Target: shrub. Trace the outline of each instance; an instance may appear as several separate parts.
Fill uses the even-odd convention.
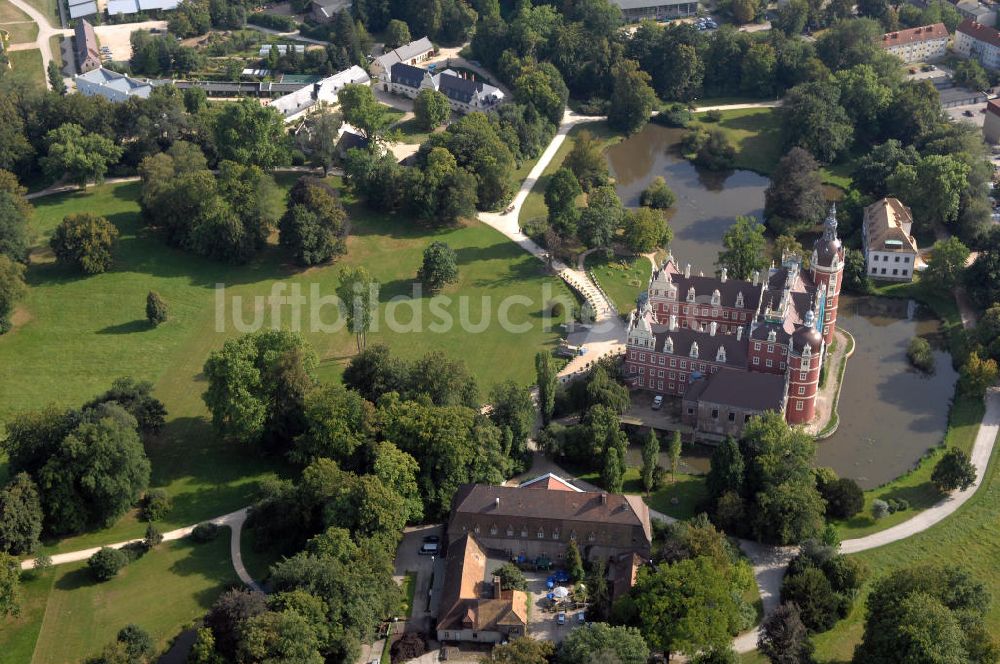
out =
[[[934,370],[934,360],[933,353],[929,344],[926,340],[920,337],[914,337],[909,344],[907,352],[907,357],[913,367],[925,373],[932,373]]]
[[[864,506],[864,496],[863,491],[855,481],[847,478],[840,478],[831,482],[822,484],[818,487],[821,494],[827,503],[826,513],[833,518],[842,519],[848,519],[862,510]]]
[[[135,624],[128,624],[118,632],[116,641],[123,645],[129,658],[128,662],[139,662],[150,661],[150,659],[155,652],[155,644],[150,634]]]
[[[550,312],[552,317],[558,319],[562,319],[565,315],[565,305],[561,302],[555,302],[552,306]]]
[[[941,492],[946,493],[958,489],[964,490],[970,487],[976,479],[976,471],[967,454],[958,448],[949,448],[944,455],[936,465],[931,476],[931,480]]]
[[[99,582],[103,582],[109,580],[118,574],[121,569],[128,564],[128,556],[121,550],[108,547],[103,547],[91,556],[87,563],[92,576]]]
[[[54,252],[58,262],[72,266],[86,274],[95,274],[104,272],[110,269],[113,263],[113,252],[119,233],[117,228],[105,218],[88,213],[67,215],[56,229],[50,240],[50,245]]]
[[[168,309],[166,304],[162,297],[155,291],[150,291],[147,296],[146,305],[146,318],[154,327],[166,321],[168,317]]]
[[[172,501],[166,491],[160,487],[147,492],[143,500],[141,511],[141,516],[143,520],[150,521],[157,521],[162,519],[169,511],[172,505]]]
[[[686,127],[693,118],[691,111],[685,105],[678,103],[673,103],[667,109],[663,111],[653,119],[656,123],[671,127],[682,128]]]
[[[640,205],[650,207],[654,209],[667,209],[674,205],[676,198],[675,194],[667,185],[663,177],[657,177],[653,181],[640,195]]]
[[[297,22],[289,16],[269,14],[259,12],[251,12],[247,17],[247,23],[275,30],[286,32],[294,31],[298,26]]]
[[[394,664],[411,660],[421,656],[427,651],[425,640],[422,634],[414,632],[410,632],[404,634],[400,639],[392,643],[390,648],[391,662]]]
[[[522,571],[514,563],[506,563],[495,571],[494,575],[500,578],[501,586],[504,590],[527,590],[527,581]]]
[[[219,528],[216,524],[209,522],[204,522],[195,526],[191,533],[191,538],[195,541],[201,543],[212,541],[217,537]]]
[[[822,571],[814,567],[808,567],[798,574],[786,576],[781,591],[781,603],[795,603],[799,608],[803,624],[812,631],[820,632],[829,630],[835,623],[843,608],[840,598],[834,591],[829,581]]]
[[[161,543],[163,540],[163,535],[151,522],[147,527],[143,542],[146,548],[150,549]]]
[[[722,117],[722,111],[715,109],[708,111],[705,115],[705,121],[715,123],[721,121]]]
[[[889,506],[887,502],[883,500],[877,499],[872,502],[871,513],[874,519],[879,520],[890,514]]]

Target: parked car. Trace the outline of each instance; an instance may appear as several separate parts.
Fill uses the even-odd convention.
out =
[[[662,408],[664,398],[663,395],[656,395],[653,400],[652,405],[652,410],[658,410]]]
[[[565,625],[566,623],[566,613],[564,612],[559,612],[556,617],[556,621],[558,625]]]
[[[963,110],[963,115],[967,117],[973,117],[974,115],[974,113],[970,110],[965,110],[964,112]]]
[[[577,615],[577,620],[580,625],[584,624],[586,620],[584,611],[580,611]]]
[[[439,544],[435,542],[424,542],[420,548],[418,552],[419,555],[437,555],[439,548]]]

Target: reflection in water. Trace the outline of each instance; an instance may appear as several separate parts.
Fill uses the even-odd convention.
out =
[[[607,150],[609,166],[616,180],[617,192],[626,206],[636,207],[641,193],[655,177],[662,176],[677,196],[677,202],[668,215],[675,239],[670,246],[674,256],[682,263],[690,263],[695,270],[709,274],[714,271],[723,234],[739,215],[752,215],[762,220],[764,192],[769,182],[767,178],[748,171],[728,171],[720,173],[696,168],[679,154],[677,148],[685,130],[648,124],[641,131]]]
[[[948,407],[957,377],[952,367],[950,354],[942,350],[939,321],[910,301],[875,297],[842,297],[837,323],[856,338],[856,350],[848,363],[839,403],[840,425],[834,436],[819,443],[818,463],[835,469],[841,476],[854,478],[865,488],[871,488],[893,479],[909,470],[927,449],[941,443],[946,428]],[[906,348],[914,336],[927,337],[934,347],[935,373],[927,376],[911,368],[906,358]]]

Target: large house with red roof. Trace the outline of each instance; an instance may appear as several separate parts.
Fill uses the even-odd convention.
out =
[[[836,209],[831,209],[821,238],[816,241],[809,270],[803,269],[798,256],[785,256],[781,265],[754,274],[750,280],[729,279],[724,267],[718,276],[693,275],[689,264],[682,269],[671,255],[653,274],[643,304],[630,316],[625,363],[627,377],[632,387],[679,398],[682,421],[692,426],[698,436],[709,440],[739,435],[750,418],[768,410],[783,413],[789,424],[805,424],[813,420],[820,372],[826,348],[834,336],[844,265],[844,249],[837,235]]]
[[[885,51],[898,57],[905,63],[933,61],[942,58],[946,55],[949,33],[944,24],[939,22],[931,25],[921,26],[892,32],[884,34],[881,40],[880,45]]]
[[[984,68],[994,70],[1000,69],[1000,32],[996,28],[980,24],[970,19],[964,19],[956,29],[954,47],[955,52],[963,57],[977,59]]]

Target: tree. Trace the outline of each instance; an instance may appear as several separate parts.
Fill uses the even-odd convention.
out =
[[[856,481],[846,478],[838,478],[832,482],[820,484],[819,490],[826,503],[826,513],[830,516],[837,519],[848,519],[859,513],[864,508],[864,493]]]
[[[616,68],[613,75],[613,86],[608,121],[612,128],[630,135],[642,128],[648,121],[657,101],[656,94],[650,85],[651,77],[641,69],[635,60],[623,60]]]
[[[438,291],[446,285],[457,281],[458,277],[457,255],[453,249],[446,243],[439,241],[434,241],[424,250],[422,265],[418,273],[418,278],[432,291]]]
[[[22,187],[14,174],[0,169],[0,255],[4,255],[14,261],[26,263],[32,241],[30,226],[30,218],[33,212],[33,208],[25,196],[27,192],[26,188]]]
[[[426,131],[431,131],[447,122],[451,114],[451,108],[448,98],[442,93],[429,87],[420,91],[415,99],[413,108],[417,125]]]
[[[539,114],[554,126],[559,124],[562,120],[569,94],[568,90],[558,70],[550,63],[543,63],[539,65],[530,64],[521,68],[521,73],[514,82],[514,102],[523,105],[531,112]]]
[[[601,473],[602,484],[607,491],[617,494],[622,492],[625,469],[624,454],[623,446],[625,446],[624,433],[619,430],[611,431],[604,445],[604,463]]]
[[[324,107],[319,113],[313,115],[308,126],[309,131],[305,133],[304,147],[312,156],[315,162],[322,166],[326,174],[336,164],[339,154],[337,147],[342,120],[339,115]]]
[[[796,146],[804,148],[824,164],[832,161],[849,148],[854,136],[854,128],[845,110],[840,104],[840,91],[835,85],[821,81],[814,81],[798,85],[787,92],[780,110],[785,146],[789,148]]]
[[[714,127],[708,130],[698,129],[691,131],[686,141],[694,154],[693,160],[695,164],[709,170],[717,171],[726,170],[732,167],[736,152],[735,146],[731,142],[728,137],[722,130]]]
[[[937,463],[932,473],[931,479],[939,491],[943,493],[949,493],[957,489],[965,491],[976,481],[977,472],[966,453],[960,449],[951,446]]]
[[[859,159],[853,175],[853,183],[858,190],[875,198],[880,198],[888,193],[887,182],[899,165],[904,164],[913,166],[919,161],[920,156],[915,147],[911,145],[904,146],[899,140],[890,139],[885,142],[874,146],[870,152]]]
[[[18,556],[32,553],[38,545],[41,532],[43,515],[37,487],[28,474],[21,472],[0,491],[0,551]]]
[[[998,371],[997,362],[990,358],[981,359],[977,351],[973,351],[969,356],[966,362],[961,368],[959,386],[968,394],[980,398],[984,397],[987,389],[996,382]]]
[[[970,90],[985,90],[990,87],[989,78],[985,70],[979,62],[972,59],[959,61],[955,67],[953,79],[956,85],[963,87]]]
[[[807,630],[801,619],[797,605],[785,603],[779,606],[766,617],[761,627],[757,643],[758,651],[766,657],[773,664],[810,664],[812,660],[813,645],[810,640]]]
[[[0,552],[0,617],[9,616],[19,616],[21,599],[20,584],[20,565],[18,560],[9,554]]]
[[[538,398],[543,424],[547,426],[551,419],[554,409],[557,381],[557,373],[552,365],[550,352],[540,351],[535,355],[536,383],[538,390]]]
[[[823,632],[831,629],[838,617],[839,601],[829,581],[820,569],[809,566],[796,575],[789,574],[783,581],[781,592],[781,603],[792,603],[798,607],[802,623],[809,629],[816,632]]]
[[[301,178],[292,189],[289,195],[290,204],[279,223],[280,244],[293,252],[299,265],[309,266],[328,262],[346,251],[345,237],[348,231],[347,215],[331,187],[315,178]]]
[[[87,180],[101,183],[109,167],[121,158],[123,150],[110,139],[95,133],[87,133],[79,124],[67,123],[51,130],[44,136],[48,154],[39,161],[42,168],[48,176],[54,179],[65,177],[82,188],[86,186]]]
[[[591,190],[588,196],[588,204],[581,212],[578,227],[578,236],[588,248],[603,248],[610,247],[615,238],[616,231],[623,225],[625,217],[625,210],[612,185],[602,185]]]
[[[905,661],[955,664],[972,661],[966,658],[962,629],[955,615],[937,599],[925,593],[917,592],[903,598],[898,605],[891,608],[892,623],[882,618],[878,622],[883,631],[879,634],[869,626],[876,621],[870,619],[866,624],[863,642],[855,648],[854,662],[887,663]]]
[[[625,228],[623,239],[628,249],[638,254],[649,253],[668,244],[673,238],[673,231],[667,224],[661,212],[645,207],[641,207],[637,209],[627,211],[625,215]]]
[[[744,280],[750,279],[754,272],[765,269],[767,263],[765,257],[766,241],[764,237],[764,228],[754,217],[741,216],[736,218],[735,223],[723,234],[723,242],[724,250],[719,253],[718,265],[727,269],[729,277]]]
[[[373,474],[386,486],[393,490],[403,498],[407,506],[407,523],[419,522],[423,517],[423,506],[416,478],[420,470],[419,463],[409,454],[400,450],[391,443],[384,441],[375,446],[375,458],[372,469]]]
[[[792,235],[781,235],[775,239],[772,254],[773,259],[779,262],[786,256],[795,256],[803,263],[803,267],[808,269],[809,263],[809,259],[801,243]]]
[[[739,446],[733,438],[728,437],[718,445],[712,453],[709,473],[706,477],[706,487],[711,498],[717,500],[729,491],[739,495],[742,491],[745,468],[744,460]]]
[[[753,20],[757,12],[757,4],[756,0],[733,0],[730,5],[730,10],[735,21],[739,24],[743,24],[748,23]]]
[[[229,160],[246,166],[250,165],[269,170],[276,167],[288,165],[291,161],[290,142],[286,133],[283,117],[275,109],[262,105],[253,99],[245,98],[237,102],[223,105],[215,120],[214,129],[214,136],[220,159]]]
[[[377,312],[380,284],[362,265],[355,268],[343,267],[339,274],[340,282],[336,292],[346,312],[346,320],[349,329],[354,333],[358,352],[365,350],[367,339],[367,334]]]
[[[654,472],[657,465],[660,449],[659,440],[654,430],[651,427],[649,434],[642,448],[642,464],[641,475],[643,487],[648,496],[654,485]]]
[[[929,228],[936,223],[948,224],[957,221],[960,208],[961,196],[968,184],[969,166],[953,156],[932,154],[922,157],[915,166],[900,164],[886,182],[890,191],[913,208],[914,218],[920,220],[920,224]]]
[[[147,381],[137,381],[129,377],[122,377],[114,380],[110,389],[84,405],[83,411],[96,409],[102,404],[113,402],[122,408],[135,419],[141,433],[156,433],[162,428],[165,422],[166,410],[162,402],[152,396],[153,384]]]
[[[676,473],[679,466],[682,449],[682,443],[680,431],[675,431],[671,439],[668,449],[668,453],[671,464],[671,471],[672,479],[676,482]]]
[[[233,657],[236,653],[241,636],[241,626],[243,622],[263,613],[267,610],[266,597],[262,592],[238,588],[224,593],[218,598],[206,615],[204,621],[206,626],[211,630],[218,652],[227,657]]]
[[[102,547],[89,558],[87,562],[89,571],[96,581],[101,582],[107,581],[117,575],[121,569],[125,567],[128,563],[128,558],[125,552],[119,549],[107,547]]]
[[[576,198],[582,193],[582,189],[573,172],[563,166],[550,177],[545,189],[544,198],[548,211],[548,222],[550,227],[563,238],[571,238],[575,236],[580,212],[576,205]]]
[[[764,215],[768,225],[775,235],[786,234],[794,235],[819,223],[825,218],[827,207],[819,171],[819,165],[806,150],[794,146],[779,162],[771,181],[765,193],[765,204]]]
[[[137,625],[131,623],[120,629],[115,640],[124,647],[126,655],[129,659],[129,664],[137,664],[148,661],[155,653],[155,644],[150,634]]]
[[[956,237],[952,236],[945,240],[935,242],[927,267],[920,279],[939,291],[947,293],[960,284],[970,252],[968,248]]]
[[[607,164],[601,150],[601,143],[587,130],[581,130],[575,137],[572,148],[563,161],[563,166],[572,171],[580,185],[585,192],[591,192],[595,187],[599,187],[607,184],[608,174]]]
[[[554,646],[550,641],[537,640],[526,636],[514,639],[507,643],[494,647],[487,661],[493,664],[547,664],[554,651]]]
[[[168,319],[168,309],[166,303],[160,295],[155,291],[149,291],[146,300],[146,317],[150,324],[155,327],[164,322]]]
[[[614,661],[612,657],[622,664],[643,664],[649,659],[649,648],[639,630],[634,627],[612,626],[603,622],[590,622],[585,626],[572,630],[559,645],[555,660],[556,664],[575,664],[599,661]]]
[[[728,647],[731,635],[739,626],[739,607],[725,574],[708,558],[703,556],[667,564],[660,564],[653,570],[641,569],[634,592],[634,601],[642,634],[653,649],[666,653],[677,651],[692,655],[703,649]]]
[[[9,330],[12,325],[10,317],[16,303],[27,294],[27,287],[24,280],[26,270],[25,266],[14,261],[6,255],[0,254],[0,335]]]
[[[676,197],[672,190],[668,187],[665,180],[662,176],[658,176],[653,181],[640,195],[640,205],[656,209],[666,209],[671,207],[675,204]]]
[[[47,76],[51,90],[59,95],[65,95],[67,90],[66,84],[63,79],[62,74],[58,65],[55,61],[49,61],[47,68]]]
[[[492,408],[489,414],[490,419],[510,440],[510,447],[506,454],[515,459],[524,459],[528,454],[528,440],[532,433],[535,420],[535,406],[529,389],[519,385],[515,381],[508,380],[495,386],[491,394],[491,402]]]
[[[480,112],[472,112],[450,124],[445,132],[434,133],[421,149],[421,154],[429,154],[434,148],[443,147],[454,156],[457,165],[472,174],[476,178],[478,206],[481,210],[494,209],[509,197],[512,189],[512,176],[515,165],[515,156],[512,150],[513,140],[502,137],[502,129],[485,114]]]
[[[0,95],[0,169],[8,172],[14,169],[35,152],[28,140],[25,129],[25,121],[15,101],[15,95],[11,94]],[[6,62],[0,62],[0,65],[6,66]]]
[[[364,137],[368,139],[371,149],[375,149],[380,144],[391,141],[392,136],[388,129],[393,122],[393,117],[387,113],[387,107],[381,104],[375,97],[371,87],[367,85],[355,84],[347,84],[338,93],[338,99],[344,120],[359,130]]]
[[[493,574],[500,579],[501,588],[505,590],[516,590],[527,591],[527,581],[522,571],[513,562],[508,562],[496,569]]]
[[[385,49],[391,50],[408,43],[412,40],[409,27],[405,22],[397,19],[392,19],[387,24],[385,38]]]
[[[213,425],[217,432],[227,438],[254,445],[265,444],[283,446],[304,430],[303,412],[305,396],[314,386],[313,376],[317,363],[316,355],[299,334],[286,331],[266,330],[227,340],[221,349],[210,354],[202,370],[209,384],[202,397],[212,416]]]
[[[74,267],[87,274],[95,274],[105,272],[111,268],[113,261],[112,253],[119,233],[117,228],[105,218],[88,213],[68,214],[56,229],[50,241],[50,245],[54,252],[58,261]]]

